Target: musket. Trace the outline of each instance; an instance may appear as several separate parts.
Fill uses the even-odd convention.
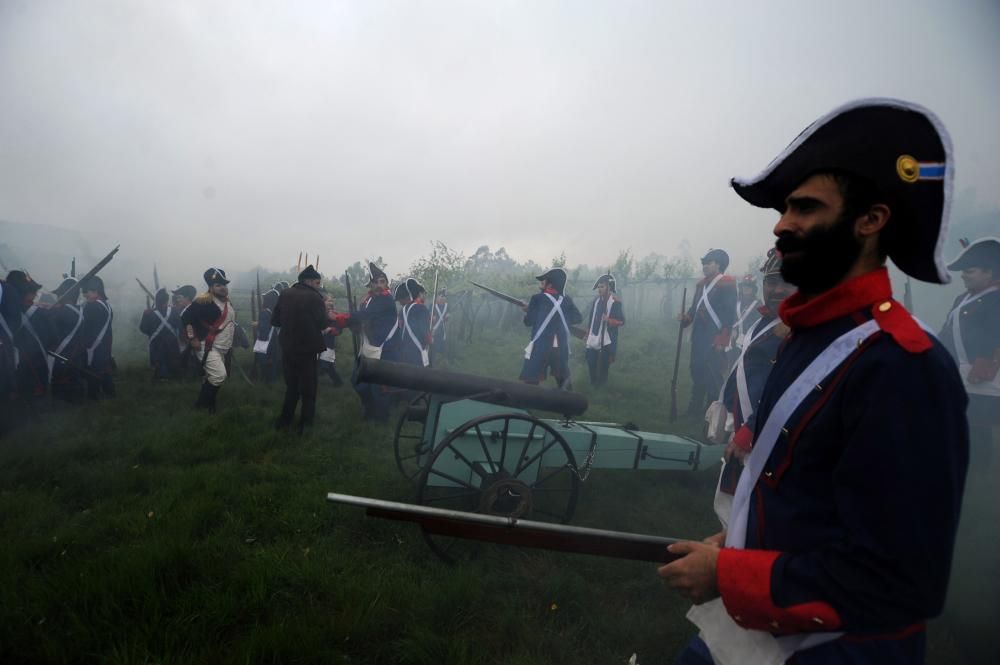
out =
[[[134,277],[136,281],[140,287],[145,293],[147,298],[155,302],[155,297],[145,285],[141,281],[138,277]]]
[[[119,251],[120,245],[116,245],[110,252],[78,281],[77,284],[70,288],[61,296],[57,300],[55,304],[64,304],[68,302],[74,302],[79,294],[81,283],[96,275],[99,271],[111,261],[115,254]]]
[[[260,283],[259,274],[259,270],[256,274],[256,293],[257,309],[258,315],[262,312],[263,308],[262,303],[262,293]]]
[[[365,508],[367,516],[418,523],[425,532],[437,535],[525,547],[661,563],[668,563],[682,556],[670,553],[666,547],[681,540],[652,535],[579,527],[484,514],[442,509],[328,492],[327,501]]]
[[[70,277],[75,279],[76,275],[76,261],[75,257],[72,257],[71,264],[71,266]]]
[[[58,360],[70,368],[80,372],[93,378],[99,380],[103,378],[94,372],[81,366],[62,355],[61,355],[56,352],[51,350],[47,350],[46,353],[57,360]]]
[[[430,315],[429,324],[430,340],[428,346],[433,348],[434,332],[434,321],[437,310],[436,300],[437,296],[437,292],[439,272],[436,269],[430,305]],[[431,360],[431,366],[433,363],[433,356],[430,356]]]
[[[513,304],[523,309],[528,307],[527,303],[519,299],[470,280],[470,283],[509,303]],[[571,334],[579,339],[583,340],[587,340],[587,332],[577,326],[569,326],[569,330]]]
[[[683,316],[686,311],[686,297],[687,287],[684,287],[682,298],[681,319],[679,324],[678,335],[671,385],[671,400],[669,418],[669,422],[673,423],[677,417],[677,384],[683,338],[684,326]]]
[[[154,285],[154,290],[158,292],[160,288],[160,286],[156,264],[154,263],[153,277]]]
[[[345,271],[345,285],[348,303],[349,312],[352,318],[353,318],[356,313],[356,306],[352,296],[351,282],[350,281],[349,272]],[[360,342],[353,326],[352,325],[351,331],[354,355],[356,359],[360,356]]]

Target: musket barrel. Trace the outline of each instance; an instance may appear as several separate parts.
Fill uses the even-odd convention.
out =
[[[436,369],[363,357],[360,362],[358,381],[460,398],[472,398],[497,405],[540,410],[556,413],[569,417],[583,414],[588,408],[587,398],[579,393],[543,388],[518,382]]]

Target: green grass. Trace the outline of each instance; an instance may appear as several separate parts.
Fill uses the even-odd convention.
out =
[[[0,451],[0,662],[201,663],[489,663],[540,664],[623,663],[635,652],[643,663],[667,663],[695,631],[683,617],[689,604],[664,588],[651,564],[506,548],[470,563],[448,568],[431,555],[416,526],[365,518],[361,511],[326,503],[328,491],[408,501],[414,488],[395,471],[390,427],[363,424],[356,395],[348,388],[333,389],[322,376],[317,427],[306,437],[272,431],[282,392],[278,387],[252,389],[235,376],[221,390],[217,416],[191,411],[198,384],[151,385],[134,337],[124,336],[118,398],[82,408],[59,411],[5,439]],[[597,471],[584,484],[573,524],[699,538],[717,530],[710,504],[715,472],[645,473]],[[609,389],[592,395],[587,420],[635,421],[646,430],[669,431],[667,419],[672,342],[655,340],[656,327],[648,325],[624,334],[622,360],[612,368]],[[523,337],[488,333],[471,346],[456,346],[452,368],[511,379],[519,370]],[[588,394],[581,352],[574,358],[575,387]],[[950,654],[948,633],[936,630],[931,637]],[[693,433],[699,424],[684,421],[672,430]],[[681,400],[686,400],[687,370],[684,364]]]

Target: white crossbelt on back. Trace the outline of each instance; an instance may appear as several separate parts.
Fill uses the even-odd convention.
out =
[[[113,314],[110,306],[106,301],[100,300],[95,300],[96,303],[104,307],[108,315],[103,327],[92,345],[86,350],[87,356],[87,363],[89,367],[92,363],[94,352],[103,340],[111,324]]]
[[[745,334],[743,330],[743,324],[749,314],[754,310],[758,302],[755,298],[745,309],[742,309],[738,298],[737,300],[736,307],[736,313],[737,317],[733,327],[736,329],[737,333],[736,340],[736,344],[742,346],[744,343]]]
[[[168,306],[165,315],[160,313],[158,310],[154,309],[152,311],[160,320],[160,324],[149,338],[150,344],[155,337],[156,337],[166,328],[175,338],[178,334],[178,332],[168,321],[168,320],[172,312],[172,307]]]
[[[534,345],[545,331],[555,315],[558,314],[569,339],[569,327],[561,308],[564,296],[560,295],[558,299],[554,298],[550,293],[542,293],[552,302],[552,308],[543,320],[537,331],[525,349],[525,359],[530,359]]]
[[[408,315],[415,303],[412,303],[402,308],[402,313],[403,323],[406,333],[420,352],[423,366],[426,367],[429,365],[429,355],[428,351],[419,340],[412,329],[408,321]]]
[[[810,393],[867,340],[880,329],[876,320],[870,320],[841,335],[816,357],[780,397],[763,426],[745,463],[732,504],[732,517],[727,530],[726,547],[741,549],[745,548],[751,498],[756,484],[784,426]],[[687,616],[697,626],[717,665],[779,665],[785,662],[796,652],[838,639],[844,633],[834,632],[808,633],[777,637],[765,631],[748,630],[741,627],[729,616],[721,599],[717,599],[692,607]]]
[[[745,366],[745,357],[747,352],[752,345],[781,321],[776,317],[755,334],[756,329],[763,319],[756,321],[747,332],[744,345],[736,362],[736,383],[742,418],[744,422],[750,417],[754,410],[750,399]]]
[[[710,317],[718,329],[722,328],[720,319],[714,310],[708,297],[710,293],[717,283],[722,279],[723,275],[720,273],[704,288],[700,299],[695,309],[695,313],[703,306]]]
[[[30,318],[38,309],[38,305],[32,305],[26,312],[22,313],[22,325],[29,333],[36,343],[46,363],[49,378],[51,378],[54,362],[54,358],[49,355],[45,346],[31,323]]]
[[[83,322],[83,316],[81,311],[76,307],[72,305],[67,305],[66,307],[77,315],[77,319],[75,324],[71,331],[64,337],[54,352],[61,355],[70,342],[74,337]],[[49,377],[51,383],[52,373],[52,366],[50,363],[50,373]]]
[[[600,297],[596,298],[593,305],[592,319],[588,331],[588,337],[586,343],[586,348],[594,350],[599,350],[604,347],[611,344],[610,334],[607,325],[601,325],[602,332],[598,333],[593,332],[594,326],[598,320],[599,310],[604,309],[603,314],[610,317],[611,310],[613,303],[613,298],[609,295],[605,308],[598,308]]]
[[[434,306],[436,317],[436,319],[432,328],[432,334],[436,334],[437,330],[442,324],[447,313],[448,307],[448,303],[445,303],[442,307],[436,304]],[[443,340],[447,338],[447,328],[442,331]]]
[[[17,368],[19,364],[19,352],[14,343],[14,336],[5,319],[0,312],[0,326],[10,341],[13,351],[14,367]],[[2,303],[3,295],[3,291],[0,287],[0,303]]]
[[[977,384],[971,384],[967,381],[967,377],[972,368],[972,364],[969,360],[962,336],[961,327],[961,309],[971,301],[1000,290],[1000,287],[993,286],[974,294],[967,294],[959,304],[949,313],[946,325],[950,322],[960,372],[967,392],[990,396],[1000,396],[1000,373],[996,376],[992,382],[985,382]]]

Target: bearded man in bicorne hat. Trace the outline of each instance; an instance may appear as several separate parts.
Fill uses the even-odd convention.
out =
[[[623,303],[617,294],[616,281],[613,275],[609,273],[599,276],[593,287],[597,294],[590,306],[588,335],[585,341],[587,363],[591,385],[602,386],[607,383],[610,364],[614,362],[617,351],[620,329],[625,323]]]
[[[525,310],[524,325],[530,329],[530,341],[524,352],[524,359],[520,379],[528,384],[538,384],[545,380],[550,371],[559,388],[570,389],[569,342],[571,333],[569,326],[582,323],[582,316],[570,297],[564,294],[567,278],[565,270],[560,267],[554,267],[534,278],[539,281],[540,292],[532,296]]]
[[[209,290],[199,296],[182,312],[182,321],[187,339],[205,374],[195,408],[204,408],[211,413],[215,412],[218,392],[228,375],[225,363],[225,357],[232,347],[235,335],[236,310],[229,298],[228,281],[225,271],[218,268],[208,268],[203,275]]]
[[[681,558],[658,569],[661,577],[696,604],[688,615],[701,632],[680,656],[677,663],[783,663],[792,659],[799,665],[846,663],[911,664],[925,661],[925,622],[941,612],[945,600],[968,460],[967,399],[957,367],[945,348],[893,298],[885,258],[911,277],[941,284],[950,278],[939,252],[946,232],[953,171],[950,141],[938,119],[923,107],[897,100],[873,99],[846,104],[812,124],[756,178],[732,180],[735,191],[753,206],[777,209],[776,246],[782,256],[781,276],[799,290],[780,305],[780,319],[789,327],[754,413],[752,446],[739,479],[727,529],[701,542],[683,542],[667,548]]]

